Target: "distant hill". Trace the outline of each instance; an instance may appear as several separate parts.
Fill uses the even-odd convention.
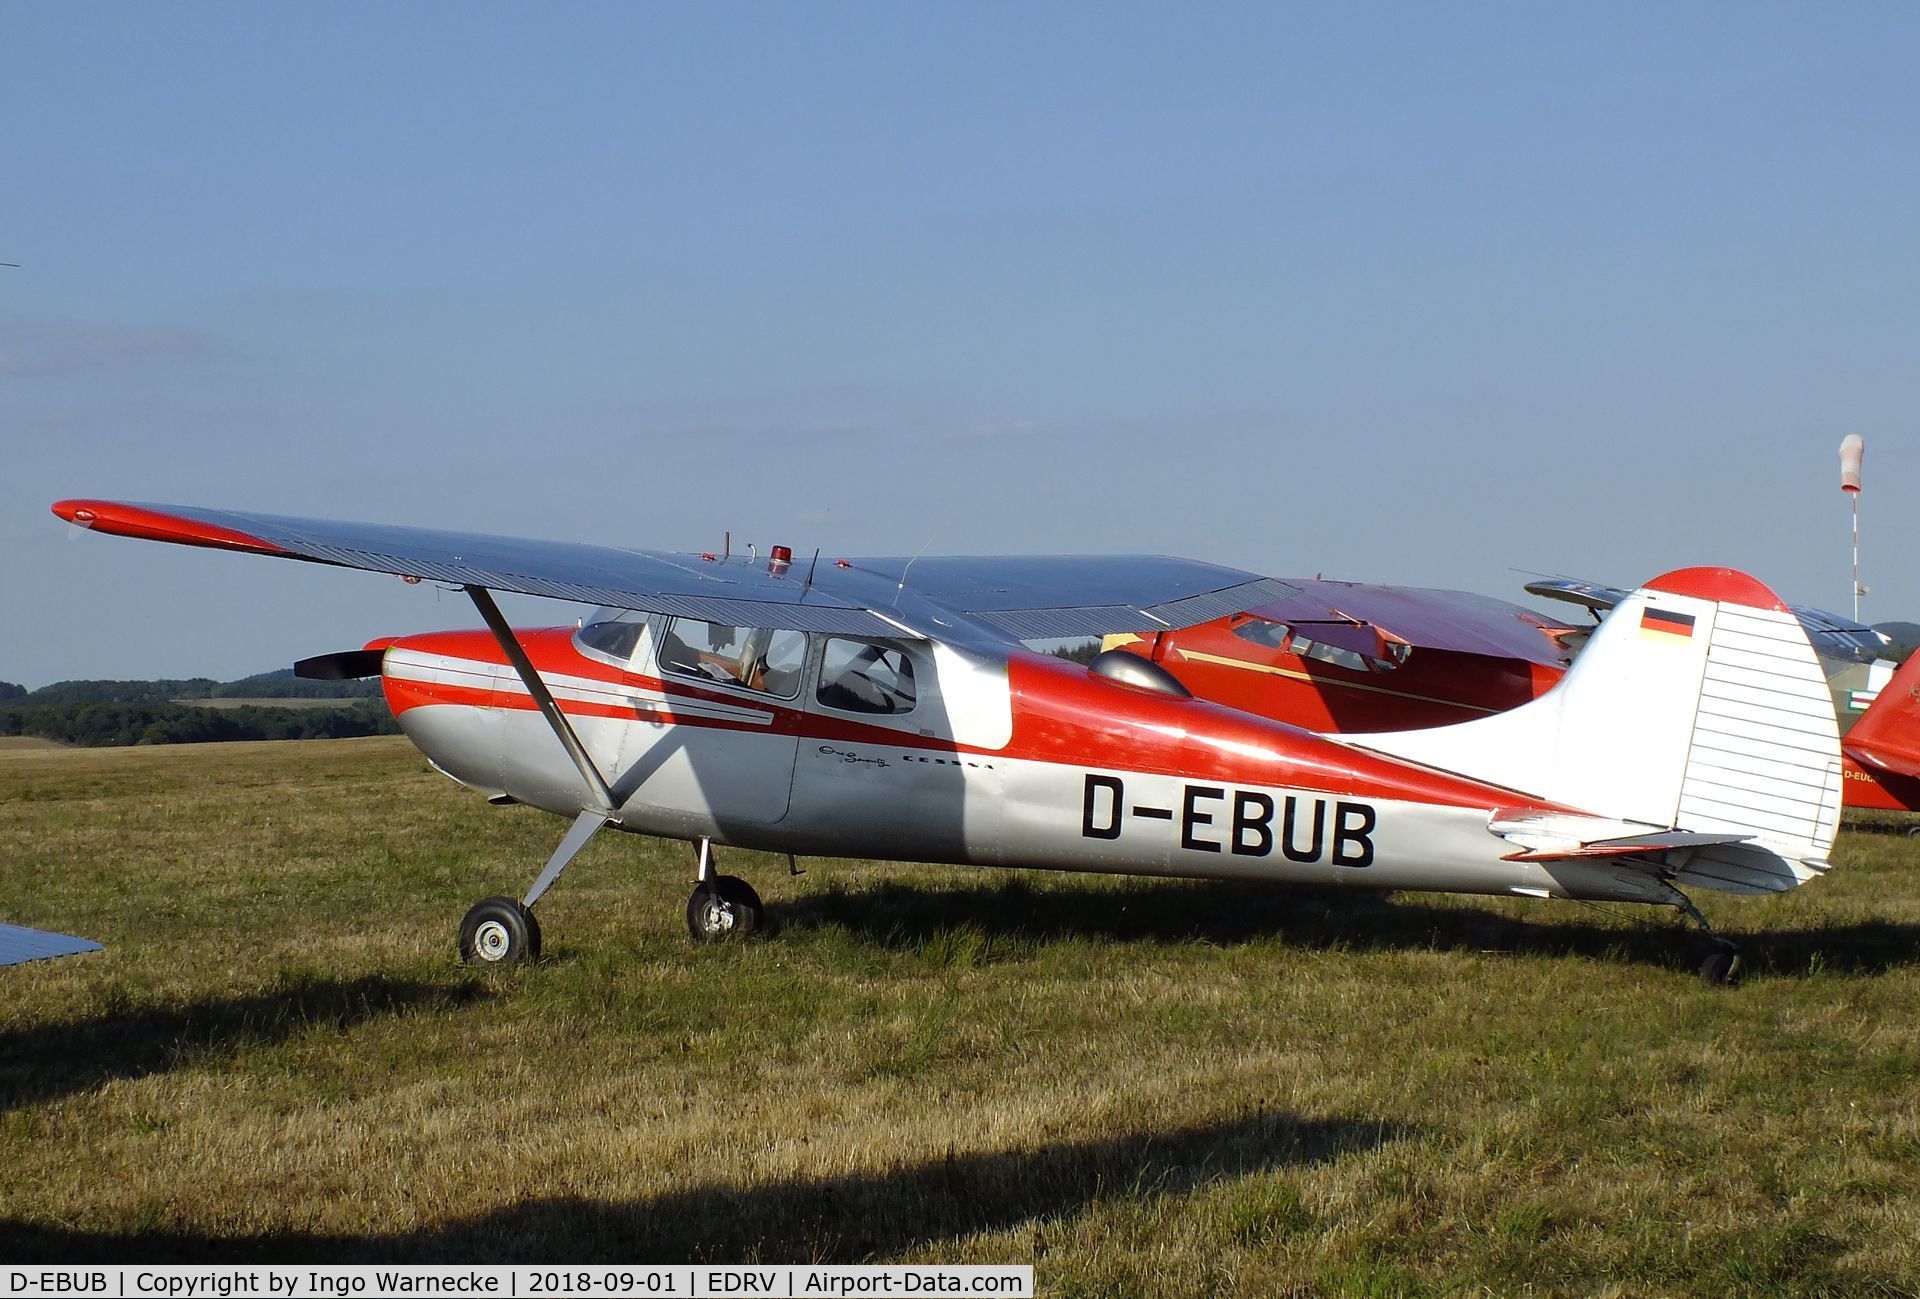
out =
[[[284,669],[223,683],[207,678],[130,681],[86,680],[59,682],[31,692],[11,683],[0,683],[0,736],[31,736],[88,746],[273,739],[333,738],[396,733],[398,729],[380,696],[378,680],[309,682]],[[259,700],[288,700],[287,706],[262,705]]]
[[[1888,621],[1874,624],[1874,630],[1886,635],[1894,644],[1885,656],[1902,661],[1920,646],[1920,624],[1906,621]]]

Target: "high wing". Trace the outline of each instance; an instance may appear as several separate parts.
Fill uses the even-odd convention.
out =
[[[784,563],[395,526],[299,518],[201,508],[81,499],[57,502],[53,513],[79,526],[117,535],[262,554],[464,586],[704,619],[716,623],[888,636],[905,630],[953,641],[1093,636],[1154,626],[1183,628],[1291,594],[1294,588],[1238,569],[1161,556],[831,558]]]
[[[1306,637],[1377,659],[1389,658],[1391,644],[1477,655],[1564,667],[1570,654],[1560,638],[1583,629],[1545,618],[1519,606],[1469,592],[1304,579],[1286,579],[1297,592],[1248,611],[1269,621],[1288,624]]]
[[[1801,624],[1817,652],[1823,657],[1865,664],[1887,655],[1891,644],[1889,638],[1872,628],[1834,614],[1805,605],[1786,605],[1787,609]],[[1631,594],[1626,590],[1574,579],[1540,579],[1526,584],[1525,589],[1530,594],[1582,605],[1600,617]]]
[[[20,926],[0,924],[0,966],[16,964],[102,950],[102,944],[91,940]]]

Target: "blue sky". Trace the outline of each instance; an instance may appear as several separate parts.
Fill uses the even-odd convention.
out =
[[[696,550],[734,538],[842,553],[1156,550],[1289,574],[1459,587],[1518,599],[1518,567],[1627,583],[1694,562],[1745,566],[1791,599],[1846,610],[1848,552],[1835,449],[1848,432],[1866,437],[1865,558],[1869,618],[1920,617],[1913,550],[1920,334],[1920,10],[1909,4],[1015,5],[76,5],[0,4],[0,261],[0,391],[0,680],[250,673],[382,634],[473,622],[464,599],[343,572],[82,535],[46,512],[51,499],[90,494]],[[574,615],[523,602],[522,621]]]

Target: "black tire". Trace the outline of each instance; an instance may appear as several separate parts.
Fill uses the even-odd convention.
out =
[[[477,904],[466,915],[461,923],[459,950],[461,962],[499,968],[537,959],[540,953],[541,935],[537,921],[530,910],[514,899],[493,896]]]
[[[761,900],[751,886],[739,878],[723,875],[697,885],[690,898],[687,909],[687,923],[691,936],[699,942],[743,941],[761,927],[764,910]]]
[[[1708,954],[1699,965],[1699,974],[1703,981],[1712,986],[1732,986],[1739,981],[1743,968],[1743,962],[1738,951],[1717,950]]]

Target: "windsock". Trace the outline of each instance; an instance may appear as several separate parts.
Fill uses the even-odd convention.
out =
[[[1846,436],[1840,445],[1841,485],[1843,492],[1858,494],[1861,490],[1861,474],[1864,449],[1863,439],[1860,435],[1854,434]]]

